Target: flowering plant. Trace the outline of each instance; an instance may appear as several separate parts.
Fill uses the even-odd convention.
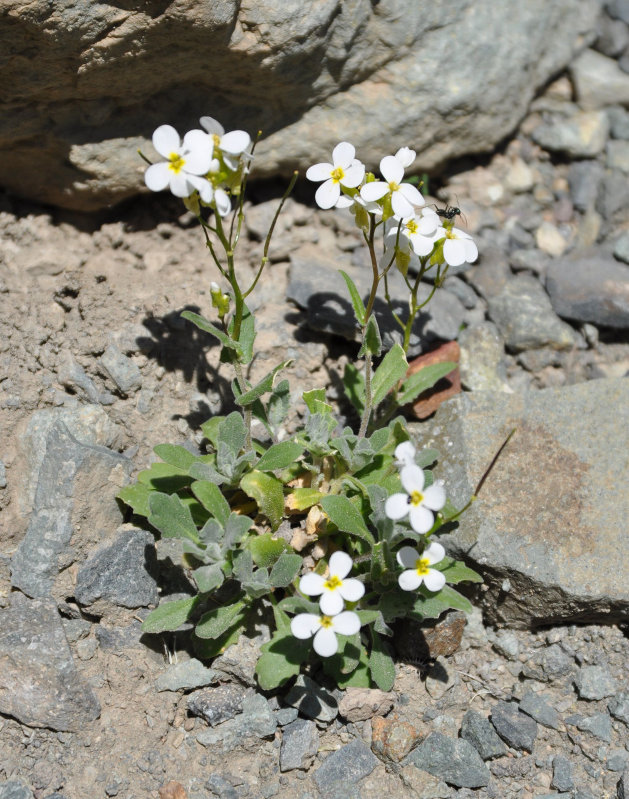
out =
[[[123,488],[119,496],[161,536],[181,540],[182,560],[191,584],[190,596],[161,603],[143,622],[145,632],[158,633],[193,625],[192,641],[199,656],[211,659],[232,644],[265,610],[272,609],[274,630],[257,663],[257,676],[262,689],[272,689],[319,661],[340,686],[373,684],[390,691],[394,678],[392,626],[399,618],[432,619],[450,608],[470,610],[470,603],[452,585],[482,579],[462,563],[449,558],[434,537],[452,527],[460,513],[447,501],[444,487],[429,469],[439,456],[433,449],[416,450],[398,410],[454,368],[454,363],[437,364],[407,377],[407,354],[414,317],[442,282],[450,265],[477,257],[473,240],[427,206],[420,191],[402,178],[416,156],[408,147],[381,159],[382,181],[366,171],[348,141],[335,146],[331,162],[312,165],[305,177],[320,184],[314,199],[321,208],[350,208],[370,253],[373,286],[365,302],[349,275],[343,273],[360,333],[362,366],[349,365],[344,377],[347,395],[360,416],[359,429],[341,428],[323,387],[303,394],[307,411],[302,425],[289,437],[281,427],[289,411],[289,383],[277,377],[291,362],[282,362],[254,385],[246,376],[255,348],[256,322],[246,302],[265,270],[271,236],[281,209],[298,176],[294,176],[272,222],[258,269],[249,285],[244,285],[235,258],[244,216],[244,195],[255,146],[245,131],[225,132],[216,120],[203,116],[200,129],[187,132],[182,141],[174,128],[164,124],[152,135],[156,151],[166,160],[149,166],[144,179],[151,190],[171,189],[196,215],[221,283],[210,282],[210,295],[216,321],[186,310],[182,316],[221,342],[221,360],[233,366],[234,412],[210,418],[201,427],[207,444],[202,452],[164,443],[154,448],[161,460],[139,474],[137,484]],[[373,307],[377,292],[395,266],[410,290],[408,317],[393,315],[400,327],[400,340],[385,355]],[[432,270],[433,288],[427,300],[418,302],[419,282]],[[252,434],[253,418],[261,423],[265,435],[256,439]],[[376,233],[382,234],[381,252],[376,252]]]

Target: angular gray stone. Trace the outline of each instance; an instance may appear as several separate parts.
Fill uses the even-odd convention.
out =
[[[334,696],[324,688],[310,678],[304,675],[299,675],[293,685],[284,696],[284,702],[288,705],[298,708],[299,712],[308,717],[325,723],[330,722],[338,715],[338,703]]]
[[[587,111],[577,113],[566,118],[559,118],[551,122],[541,124],[533,130],[532,137],[535,142],[545,149],[552,152],[562,152],[574,158],[591,158],[603,152],[609,135],[609,124],[607,115],[602,111]]]
[[[617,688],[615,679],[605,667],[594,665],[592,666],[585,666],[580,669],[575,678],[575,683],[580,698],[587,700],[598,700],[612,696],[616,693]]]
[[[156,562],[154,536],[147,531],[125,524],[118,531],[115,537],[92,552],[88,558],[78,570],[74,596],[80,605],[90,607],[90,612],[103,616],[112,605],[132,609],[157,605],[159,598],[156,581],[149,572],[154,570]]]
[[[274,715],[266,699],[258,694],[252,694],[244,697],[242,701],[242,713],[219,724],[214,728],[202,731],[197,734],[196,738],[199,743],[216,751],[225,753],[231,751],[238,746],[244,745],[250,739],[266,739],[274,736],[277,725]]]
[[[0,783],[0,799],[33,799],[33,793],[25,784],[18,780],[7,780],[7,781]]]
[[[297,719],[285,727],[282,732],[282,741],[280,751],[280,768],[282,772],[298,769],[307,770],[311,764],[318,751],[319,743],[319,734],[315,722],[302,719]]]
[[[557,711],[549,703],[543,695],[536,694],[532,692],[528,692],[522,698],[519,704],[519,709],[544,726],[558,730],[562,728],[561,720]]]
[[[487,586],[485,613],[495,621],[523,625],[573,620],[623,620],[629,608],[629,586],[623,576],[629,571],[629,538],[617,535],[629,517],[628,466],[625,455],[629,448],[629,380],[603,379],[557,389],[547,389],[520,396],[475,392],[457,396],[442,405],[428,428],[422,424],[421,439],[443,453],[437,475],[447,481],[448,495],[456,507],[463,507],[511,430],[516,430],[485,482],[479,499],[459,520],[459,529],[441,539],[449,555],[466,559],[484,575]],[[508,579],[513,589],[505,594],[500,586]]]
[[[120,513],[114,498],[119,490],[129,479],[133,466],[131,460],[104,447],[85,444],[74,437],[63,421],[57,421],[49,428],[45,440],[45,454],[39,468],[33,511],[27,531],[11,561],[12,584],[31,597],[43,597],[52,594],[58,572],[80,558],[78,547],[87,547],[101,540],[113,521],[119,525]],[[68,574],[62,576],[62,588],[57,588],[56,593],[65,597],[73,592]],[[82,523],[90,527],[73,540],[75,525]]]
[[[321,796],[325,799],[329,797],[338,797],[340,791],[344,790],[349,786],[353,786],[371,773],[379,761],[367,746],[360,739],[356,739],[329,755],[320,767],[315,771],[313,775]]]
[[[594,252],[583,257],[558,259],[549,266],[546,276],[546,286],[555,312],[563,318],[621,329],[629,329],[629,267],[601,253]]]
[[[623,772],[627,766],[629,759],[629,754],[626,749],[613,749],[608,751],[606,762],[606,768],[610,771],[619,772]]]
[[[573,81],[575,85],[579,105],[586,110],[599,109],[609,105],[629,105],[629,77],[618,66],[616,61],[592,50],[586,50],[569,65]]]
[[[575,723],[578,729],[589,733],[595,737],[608,743],[611,743],[612,737],[612,724],[611,717],[606,713],[599,713],[589,717],[583,717]]]
[[[556,755],[553,759],[553,774],[551,786],[560,791],[570,791],[574,786],[573,764],[566,758],[561,755]]]
[[[0,610],[0,713],[12,716],[30,727],[46,727],[61,731],[79,731],[100,715],[100,706],[90,687],[83,681],[75,667],[56,605],[51,599],[29,599],[16,592],[9,608]]]
[[[114,203],[143,190],[137,148],[153,156],[149,141],[153,129],[165,119],[179,120],[180,133],[197,126],[200,114],[215,113],[226,128],[262,129],[266,135],[256,150],[256,166],[261,176],[283,173],[329,159],[333,146],[344,138],[356,144],[358,157],[375,167],[385,153],[410,144],[420,153],[414,169],[419,174],[469,152],[488,152],[519,124],[536,92],[569,64],[575,53],[595,37],[598,0],[564,0],[559,4],[538,0],[513,5],[477,0],[469,13],[463,0],[423,7],[411,0],[391,4],[348,3],[332,0],[303,4],[296,16],[293,4],[267,0],[245,4],[230,0],[189,2],[181,6],[161,5],[137,12],[115,2],[49,4],[48,0],[5,0],[8,22],[4,22],[4,36],[12,50],[4,72],[5,100],[12,113],[0,126],[0,183],[11,191],[42,202],[88,211]],[[220,85],[220,106],[211,102],[217,75],[229,77]],[[474,48],[452,47],[453,39],[476,43]],[[376,143],[368,131],[376,125],[381,134]],[[491,58],[477,59],[477,52],[491,53]],[[445,63],[452,79],[443,80]],[[199,59],[185,57],[192,50]]]
[[[403,765],[411,764],[456,787],[476,788],[486,786],[489,782],[490,774],[477,751],[469,741],[464,739],[453,739],[439,733],[433,732],[402,761]]]
[[[629,726],[629,692],[621,692],[608,703],[609,712],[616,718],[622,721]]]
[[[99,359],[101,364],[123,394],[129,394],[137,390],[141,387],[142,379],[142,375],[138,366],[129,358],[122,353],[115,344],[110,344]]]
[[[79,388],[83,393],[92,403],[99,403],[100,393],[94,383],[85,371],[75,359],[70,351],[66,351],[60,358],[60,362],[57,371],[57,378],[60,384],[68,388],[74,389]]]
[[[537,733],[537,724],[534,719],[520,712],[516,703],[500,701],[492,709],[490,720],[494,727],[502,739],[512,748],[532,752]]]
[[[176,691],[182,689],[191,689],[205,686],[217,680],[218,676],[213,669],[205,667],[199,660],[192,658],[192,659],[171,665],[156,680],[155,684],[157,692],[166,691]]]
[[[572,348],[576,342],[574,332],[570,326],[560,320],[552,308],[550,299],[537,279],[527,275],[518,275],[507,282],[501,293],[488,299],[490,318],[497,326],[505,342],[506,347],[515,352],[549,346],[559,350]]]
[[[462,720],[460,733],[462,738],[468,741],[476,749],[483,760],[487,760],[504,755],[508,751],[506,746],[497,734],[489,721],[484,717],[470,709],[465,715]]]
[[[579,160],[572,163],[569,169],[568,177],[572,201],[575,207],[580,211],[585,212],[594,208],[603,175],[603,168],[598,161]]]
[[[629,264],[629,231],[624,231],[614,244],[613,254],[616,259],[628,264]]]
[[[461,381],[465,388],[472,391],[505,391],[507,387],[504,345],[496,327],[492,322],[484,321],[478,324],[470,326],[461,331],[458,339],[461,351],[460,362]]]
[[[248,694],[248,690],[242,686],[231,683],[197,692],[189,696],[187,704],[189,711],[194,715],[202,718],[213,727],[233,718],[243,712],[243,701]]]

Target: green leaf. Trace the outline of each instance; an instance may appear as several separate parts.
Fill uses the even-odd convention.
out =
[[[199,458],[185,448],[181,446],[166,443],[160,444],[154,447],[154,451],[164,462],[179,468],[183,471],[187,472],[190,466]]]
[[[345,638],[344,636],[339,636],[339,651],[333,656],[325,659],[323,663],[323,669],[325,673],[332,677],[340,688],[353,687],[369,687],[371,683],[369,674],[367,650],[360,643],[360,637],[358,633],[357,635]]]
[[[403,348],[397,342],[384,357],[373,376],[372,383],[372,402],[375,409],[384,399],[389,391],[403,378],[406,373],[408,366]]]
[[[457,368],[457,364],[453,362],[443,362],[426,366],[411,375],[404,380],[397,395],[397,403],[401,406],[413,401],[418,395],[434,386],[438,381]]]
[[[381,690],[387,692],[392,690],[395,679],[395,666],[389,650],[389,646],[381,637],[377,632],[372,632],[372,648],[369,660],[369,668],[373,679],[376,684]]]
[[[275,377],[279,371],[285,368],[294,361],[290,359],[283,362],[277,366],[269,373],[255,386],[239,396],[235,400],[238,405],[242,407],[249,405],[264,394],[272,390]]]
[[[154,491],[148,486],[140,483],[136,483],[132,485],[124,486],[118,493],[116,497],[132,508],[134,513],[148,518],[149,510],[148,502],[150,494]]]
[[[166,631],[172,631],[177,629],[186,622],[199,600],[198,596],[171,601],[165,601],[158,606],[155,610],[151,611],[142,624],[142,631],[146,633],[158,633]]]
[[[299,673],[300,665],[309,657],[310,647],[303,641],[296,638],[290,633],[277,632],[271,640],[261,647],[262,654],[258,660],[255,670],[260,687],[264,690],[272,690],[278,687]]]
[[[246,427],[244,421],[240,412],[234,411],[222,420],[218,428],[218,436],[217,443],[219,447],[223,443],[229,452],[236,456],[243,449],[246,439]]]
[[[221,586],[224,580],[224,576],[219,563],[208,564],[193,570],[192,575],[196,583],[200,593],[208,593],[214,591]]]
[[[267,402],[266,409],[266,414],[270,425],[274,431],[284,422],[290,406],[290,385],[287,379],[283,379],[274,388]]]
[[[160,462],[156,462],[151,465],[149,469],[141,471],[138,475],[138,482],[155,490],[167,493],[173,493],[178,491],[187,486],[191,483],[191,479],[187,472],[170,464]]]
[[[193,634],[192,640],[195,653],[202,659],[210,659],[224,652],[228,647],[237,642],[244,629],[246,618],[246,610],[238,615],[233,625],[221,635],[215,639],[208,639],[200,638]]]
[[[284,611],[292,613],[305,613],[320,614],[320,609],[318,603],[299,596],[290,596],[283,599],[278,603],[278,607]]]
[[[273,471],[277,469],[282,469],[292,464],[303,454],[304,448],[300,445],[291,441],[285,441],[272,445],[263,455],[256,465],[256,469],[260,471]]]
[[[182,311],[181,317],[191,322],[197,327],[205,332],[209,333],[219,340],[225,347],[234,350],[240,354],[243,348],[229,336],[202,316],[190,311]]]
[[[200,425],[204,436],[213,444],[215,449],[218,447],[218,437],[219,427],[226,417],[222,416],[215,416]]]
[[[365,332],[365,338],[358,355],[359,358],[364,356],[366,352],[368,352],[377,357],[381,354],[382,348],[382,342],[380,333],[376,318],[373,313],[369,318]]]
[[[338,528],[342,532],[346,532],[355,535],[369,543],[372,548],[375,543],[374,538],[367,528],[362,516],[355,506],[347,497],[340,495],[326,495],[320,502],[321,506],[330,519]]]
[[[365,404],[365,384],[363,376],[353,364],[346,363],[342,380],[346,396],[359,414],[363,412]]]
[[[296,488],[290,493],[286,499],[290,503],[290,507],[298,511],[305,510],[317,504],[325,494],[322,493],[315,489],[306,487],[304,488]]]
[[[278,559],[280,555],[289,549],[288,544],[282,539],[273,538],[270,532],[256,536],[250,537],[247,543],[247,546],[252,555],[254,562],[261,567],[271,567]]]
[[[241,352],[240,359],[242,364],[246,365],[253,359],[253,347],[256,335],[255,326],[255,320],[253,315],[243,302],[244,308],[240,331],[240,335],[238,341]],[[233,337],[234,316],[232,318],[229,325],[229,334]]]
[[[454,609],[463,611],[467,613],[472,611],[473,607],[469,600],[453,588],[447,585],[438,592],[434,594],[426,590],[424,586],[420,586],[419,595],[415,601],[411,615],[414,617],[425,618],[437,618],[445,611],[449,609]]]
[[[228,630],[235,622],[244,609],[246,604],[242,599],[230,605],[216,608],[204,614],[199,621],[195,629],[195,634],[201,638],[209,638],[216,639]]]
[[[303,563],[303,558],[298,554],[284,553],[279,556],[272,569],[270,575],[270,583],[272,587],[288,587],[291,583],[298,573]]]
[[[243,476],[240,482],[241,489],[250,497],[255,500],[261,513],[268,518],[273,529],[277,529],[283,517],[284,505],[283,483],[273,475],[257,470],[253,470]]]
[[[224,536],[225,546],[227,550],[232,550],[240,543],[248,531],[252,528],[253,522],[249,517],[232,512],[228,518],[225,527],[225,532]]]
[[[359,325],[362,327],[365,323],[366,309],[356,286],[354,282],[348,274],[342,270],[339,271],[347,286],[350,296],[355,315]]]
[[[326,394],[325,389],[321,388],[322,389],[314,389],[303,393],[303,398],[306,405],[311,414],[328,414],[332,412],[332,406],[326,402]]]
[[[483,583],[483,577],[472,569],[466,566],[463,562],[452,559],[446,556],[442,561],[434,565],[434,568],[444,573],[448,584],[457,584],[464,581],[478,583]]]
[[[154,491],[149,498],[149,511],[148,520],[150,524],[161,532],[165,538],[186,538],[197,544],[200,543],[198,532],[189,509],[176,494],[169,495]]]
[[[415,463],[423,469],[425,469],[435,463],[439,458],[440,452],[433,448],[424,448],[417,452],[415,458]]]
[[[210,481],[196,481],[192,483],[191,488],[194,494],[201,503],[217,520],[224,527],[231,512],[229,504],[223,495],[219,487]]]

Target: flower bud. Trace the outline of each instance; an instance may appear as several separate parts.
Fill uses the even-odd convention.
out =
[[[222,318],[226,315],[229,309],[229,304],[230,300],[229,295],[223,294],[219,286],[215,282],[211,282],[210,287],[210,293],[213,307],[217,309],[219,317]]]

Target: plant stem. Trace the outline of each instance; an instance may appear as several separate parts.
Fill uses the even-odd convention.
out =
[[[376,225],[374,216],[370,216],[370,228],[367,243],[369,251],[372,268],[372,285],[365,312],[364,323],[362,330],[362,343],[364,347],[367,327],[367,323],[372,312],[379,283],[380,278],[374,244],[375,231]],[[372,353],[366,350],[365,355],[365,405],[358,434],[359,439],[365,437],[371,415],[372,409],[371,379],[372,373]]]

